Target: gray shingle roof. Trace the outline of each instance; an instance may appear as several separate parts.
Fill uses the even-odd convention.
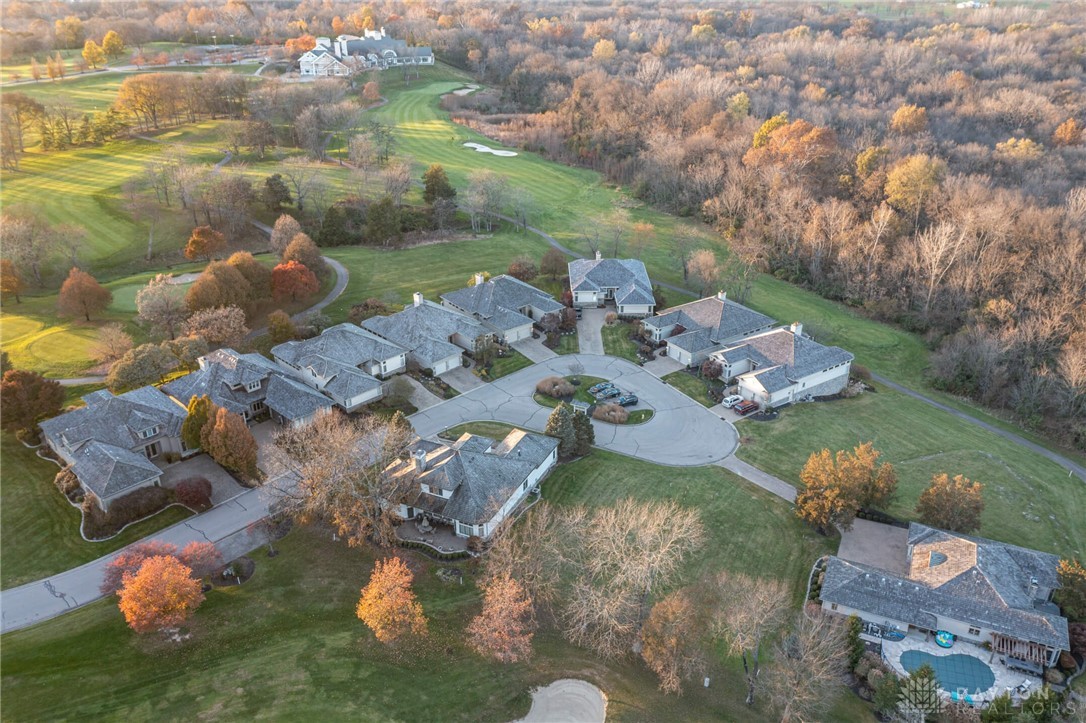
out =
[[[775,324],[774,319],[735,302],[716,296],[712,296],[661,311],[658,315],[643,321],[648,327],[663,328],[678,324],[689,330],[698,328],[708,330],[714,342],[725,343],[732,339],[764,329],[768,329]]]
[[[767,392],[772,394],[792,386],[794,382],[788,378],[784,368],[779,366],[757,371],[752,374]]]
[[[426,468],[417,478],[418,482],[434,488],[452,491],[452,496],[442,502],[437,496],[420,492],[412,506],[430,510],[466,524],[482,524],[490,520],[514,494],[532,472],[542,465],[558,446],[558,439],[514,429],[502,442],[467,433],[451,445],[442,445],[436,448],[430,445],[415,447],[427,451]],[[414,459],[393,469],[393,473],[414,469]]]
[[[142,454],[138,454],[123,448],[95,441],[91,441],[81,446],[74,454],[72,470],[83,485],[101,499],[117,496],[140,485],[161,476],[162,472]]]
[[[522,312],[529,306],[539,309],[543,313],[559,312],[564,306],[544,292],[522,281],[503,274],[483,283],[461,289],[442,295],[441,299],[493,328],[503,332],[533,322]]]
[[[410,351],[423,366],[431,367],[435,362],[461,352],[460,348],[449,341],[453,335],[460,334],[471,341],[488,332],[480,323],[469,317],[424,299],[421,304],[408,306],[403,311],[387,316],[376,316],[362,321],[362,327]]]
[[[652,285],[643,262],[635,259],[577,259],[568,264],[571,291],[598,291],[605,288],[616,288],[615,301],[619,304],[654,304]]]
[[[696,329],[668,338],[668,344],[691,353],[696,353],[705,349],[719,346],[713,341],[710,330],[694,328]]]
[[[353,324],[343,323],[327,329],[316,337],[301,341],[290,341],[273,347],[271,351],[274,357],[288,363],[303,368],[310,363],[318,363],[321,358],[329,359],[355,367],[371,363],[377,363],[397,357],[405,352],[405,349]]]
[[[200,358],[200,368],[162,386],[162,390],[166,392],[179,402],[186,405],[195,396],[208,396],[213,403],[239,414],[248,411],[252,403],[263,399],[266,392],[266,381],[270,375],[282,372],[273,362],[258,354],[241,354],[232,349],[222,348]],[[259,382],[261,387],[253,391],[247,391],[246,385]]]
[[[129,450],[144,446],[146,439],[139,438],[139,433],[156,426],[160,427],[157,436],[177,437],[188,411],[156,387],[148,386],[115,396],[104,390],[84,396],[85,406],[42,422],[40,426],[44,434],[58,447],[74,450],[85,442],[96,441]]]
[[[763,368],[755,373],[761,381],[770,365],[778,366],[785,378],[793,381],[852,360],[852,354],[838,347],[825,346],[788,329],[778,329],[746,339],[742,345],[726,349],[725,353],[731,362],[739,360],[745,354]],[[766,386],[767,391],[773,391]]]
[[[318,411],[330,409],[333,405],[331,401],[322,394],[282,374],[277,374],[269,378],[265,403],[270,410],[291,421],[307,418]]]
[[[863,611],[871,615],[927,628],[934,626],[933,613],[1019,639],[1040,643],[1062,651],[1069,646],[1066,619],[1035,605],[1029,590],[1032,578],[1046,588],[1057,587],[1056,556],[989,540],[950,533],[913,523],[909,530],[910,568],[904,577],[871,566],[831,557],[827,565],[821,596],[823,600]],[[931,552],[939,552],[941,556],[933,558]]]

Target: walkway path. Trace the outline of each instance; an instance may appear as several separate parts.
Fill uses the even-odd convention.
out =
[[[561,356],[524,369],[469,391],[409,417],[416,431],[421,437],[431,437],[450,427],[469,421],[500,421],[534,430],[543,430],[552,409],[536,403],[532,397],[536,383],[544,376],[569,374],[569,366],[576,364],[583,366],[583,374],[613,380],[622,388],[635,394],[655,410],[655,415],[647,422],[637,425],[614,425],[593,421],[598,447],[655,463],[672,466],[700,466],[716,462],[734,453],[739,441],[734,428],[685,395],[629,361],[608,356],[578,354]]]
[[[724,459],[718,460],[715,464],[729,470],[746,480],[789,502],[794,502],[796,497],[796,488],[790,484],[743,461],[732,455]]]
[[[932,399],[922,394],[877,374],[871,374],[874,380],[899,392],[939,409],[960,419],[998,435],[1016,444],[1024,447],[1046,458],[1086,481],[1086,467],[1060,454],[1028,440],[1017,434],[980,420],[966,413]]]

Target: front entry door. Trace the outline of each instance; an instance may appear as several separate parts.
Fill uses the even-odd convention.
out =
[[[160,453],[160,446],[158,442],[154,442],[143,449],[148,459],[155,459]]]

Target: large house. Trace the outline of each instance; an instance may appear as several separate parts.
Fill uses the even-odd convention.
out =
[[[410,359],[423,368],[432,370],[432,374],[440,374],[460,366],[463,351],[474,351],[480,338],[493,336],[482,324],[470,317],[425,299],[421,293],[417,292],[413,295],[413,303],[400,312],[387,316],[375,316],[361,322],[362,328],[406,350]]]
[[[365,31],[364,36],[340,35],[333,40],[326,37],[316,38],[316,47],[299,57],[300,74],[304,76],[346,76],[361,71],[394,67],[434,65],[434,54],[430,47],[422,46],[416,47],[408,46],[406,42],[388,37],[383,27],[377,31]]]
[[[351,323],[343,323],[327,329],[316,337],[301,341],[289,341],[272,348],[271,353],[280,367],[308,385],[328,396],[339,406],[350,413],[365,404],[380,398],[383,393],[383,385],[379,378],[403,371],[406,365],[407,350]]]
[[[828,396],[841,392],[848,382],[853,355],[841,348],[822,345],[803,335],[801,324],[795,323],[786,329],[778,329],[758,334],[709,355],[723,365],[722,379],[736,379],[739,396],[754,401],[764,408],[789,404],[808,397]]]
[[[442,305],[474,318],[501,340],[508,343],[530,338],[534,322],[541,320],[547,314],[560,312],[564,307],[550,295],[514,277],[503,275],[485,281],[483,274],[476,274],[474,285],[441,296]]]
[[[776,323],[774,319],[728,299],[726,293],[721,292],[716,295],[667,309],[642,322],[643,329],[657,342],[666,341],[668,356],[690,367],[699,365],[712,354],[740,340],[771,329]]]
[[[977,645],[987,644],[1011,666],[1039,673],[1041,666],[1054,666],[1061,651],[1069,649],[1068,622],[1051,601],[1052,592],[1058,587],[1057,556],[985,539],[947,532],[912,522],[908,530],[906,557],[895,571],[832,556],[827,563],[821,593],[822,608],[843,615],[854,614],[885,631],[937,633],[942,630]]]
[[[308,394],[295,393],[287,382],[287,375],[283,368],[259,354],[251,353],[242,354],[230,348],[221,348],[198,359],[198,369],[164,385],[160,388],[186,408],[192,397],[207,396],[215,405],[242,416],[249,423],[265,413],[282,422],[301,424],[332,405],[332,401],[317,392],[307,389]]]
[[[635,259],[606,259],[597,251],[594,260],[578,259],[568,263],[569,281],[574,307],[601,307],[613,302],[620,317],[644,317],[652,315],[655,305],[652,285],[643,262]]]
[[[450,445],[421,440],[415,443],[411,457],[390,467],[388,473],[409,480],[411,486],[398,505],[398,515],[407,520],[423,517],[450,525],[457,536],[489,538],[501,523],[538,484],[557,461],[558,439],[514,429],[501,441],[466,433]]]
[[[86,405],[40,423],[45,442],[72,470],[84,491],[96,497],[105,512],[113,501],[139,488],[159,484],[162,470],[150,460],[164,460],[168,455],[187,456],[197,451],[186,449],[179,433],[187,413],[185,408],[155,387],[148,386],[116,396],[104,389],[82,397]]]

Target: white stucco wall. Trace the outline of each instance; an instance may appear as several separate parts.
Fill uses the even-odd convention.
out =
[[[619,315],[630,316],[639,316],[643,317],[652,315],[653,305],[620,305],[616,308]]]
[[[523,340],[531,337],[533,325],[529,323],[522,326],[511,329],[505,332],[505,338],[507,342],[513,342]]]
[[[438,361],[434,363],[433,372],[435,375],[444,373],[461,366],[461,359],[460,355],[454,355]]]

